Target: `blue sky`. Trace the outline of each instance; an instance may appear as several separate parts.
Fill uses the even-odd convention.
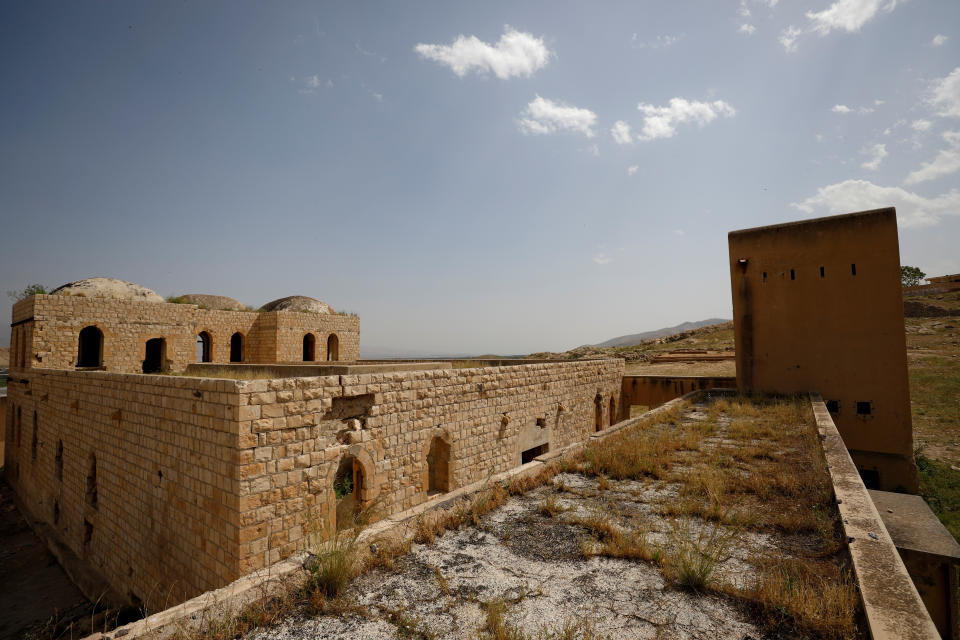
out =
[[[118,277],[160,292],[226,294],[254,306],[285,295],[306,294],[360,315],[363,345],[433,353],[517,353],[560,349],[681,322],[731,314],[726,234],[729,230],[880,206],[898,207],[902,261],[936,275],[960,270],[960,2],[888,0],[701,2],[129,3],[7,2],[0,9],[0,291],[96,276]]]

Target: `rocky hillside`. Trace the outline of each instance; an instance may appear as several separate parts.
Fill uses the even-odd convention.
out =
[[[648,361],[659,352],[689,349],[734,350],[733,324],[731,320],[722,323],[681,332],[673,335],[646,340],[638,344],[625,347],[612,347],[584,346],[564,352],[543,352],[531,354],[526,357],[540,359],[555,359],[564,360],[599,357],[619,357],[631,362],[641,362]]]
[[[730,321],[717,318],[693,322],[684,322],[676,326],[635,334],[626,335],[611,339],[593,346],[602,348],[609,347],[619,347],[634,346],[646,341],[683,333],[707,326],[721,324]]]

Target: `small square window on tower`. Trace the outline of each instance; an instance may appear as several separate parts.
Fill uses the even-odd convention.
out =
[[[838,414],[840,410],[840,400],[827,400],[826,403],[826,407],[828,411],[832,414]]]
[[[872,402],[868,401],[856,401],[856,412],[858,416],[868,416],[872,415]]]

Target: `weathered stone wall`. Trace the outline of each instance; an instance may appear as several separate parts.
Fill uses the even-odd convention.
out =
[[[680,376],[653,376],[625,375],[622,379],[619,419],[625,419],[630,417],[630,407],[634,405],[645,406],[651,409],[661,405],[673,399],[695,390],[703,390],[723,387],[732,388],[736,387],[736,377]]]
[[[27,382],[9,381],[5,462],[5,476],[33,517],[47,524],[61,542],[105,579],[120,596],[144,601],[151,607],[177,602],[237,578],[238,561],[237,393],[235,381],[88,372],[33,370],[21,378]],[[91,473],[95,457],[95,483]]]
[[[568,363],[250,381],[241,383],[240,408],[241,481],[240,490],[242,571],[263,567],[304,548],[309,527],[335,527],[334,479],[341,457],[352,456],[361,466],[365,482],[359,494],[364,504],[373,504],[381,517],[406,509],[427,500],[428,467],[426,459],[432,439],[439,436],[450,448],[449,488],[457,488],[521,464],[521,442],[547,442],[551,450],[588,438],[598,422],[608,425],[610,400],[617,406],[623,365],[622,359]],[[601,397],[599,421],[595,413],[597,396]]]
[[[196,305],[142,302],[74,296],[36,295],[19,302],[14,307],[12,333],[12,368],[36,368],[74,369],[78,364],[78,336],[84,327],[95,326],[103,333],[102,366],[106,371],[142,373],[147,341],[153,338],[163,338],[165,342],[164,371],[180,372],[197,360],[197,335],[204,330],[212,336],[213,362],[230,362],[230,337],[238,331],[243,337],[243,362],[272,363],[289,359],[301,361],[303,335],[308,332],[317,335],[317,352],[326,357],[326,339],[332,332],[338,335],[341,360],[356,359],[359,354],[359,318],[351,316],[289,312],[246,312],[200,309]]]
[[[224,380],[40,369],[26,370],[10,386],[5,462],[9,481],[34,517],[49,524],[55,536],[123,595],[144,601],[149,607],[174,604],[307,548],[309,528],[328,531],[336,526],[335,474],[343,458],[353,456],[364,477],[357,494],[363,504],[374,504],[380,517],[406,509],[428,499],[428,454],[432,440],[439,437],[449,449],[447,490],[475,482],[520,464],[522,447],[546,445],[552,450],[588,438],[598,424],[610,424],[609,404],[618,405],[622,359],[529,365],[260,380]],[[89,475],[96,456],[96,504],[91,504]],[[601,416],[594,415],[599,395]]]

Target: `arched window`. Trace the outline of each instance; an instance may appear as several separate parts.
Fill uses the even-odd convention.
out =
[[[609,422],[611,426],[617,422],[616,417],[616,404],[614,396],[611,396],[609,403]]]
[[[94,508],[97,508],[98,502],[97,471],[97,462],[95,454],[91,454],[90,457],[89,469],[86,481],[85,499],[87,504]]]
[[[439,437],[434,437],[431,442],[429,450],[426,458],[428,479],[427,486],[428,493],[448,492],[450,488],[449,468],[450,448],[449,444]]]
[[[600,431],[603,427],[603,414],[602,397],[599,393],[595,398],[595,431]]]
[[[208,332],[203,331],[198,334],[196,355],[197,361],[203,363],[212,362],[212,337]]]
[[[345,455],[340,460],[333,484],[334,496],[336,500],[336,526],[338,530],[353,527],[362,505],[361,494],[364,482],[363,470],[358,460],[350,455]]]
[[[145,358],[142,364],[142,369],[143,373],[157,373],[163,371],[166,357],[166,348],[165,339],[161,338],[154,338],[147,340],[145,347]]]
[[[339,340],[336,334],[330,334],[327,341],[327,361],[335,361],[339,360]]]
[[[98,367],[102,366],[103,341],[103,334],[99,328],[91,325],[82,329],[79,334],[78,343],[78,350],[77,367]]]
[[[306,362],[316,361],[316,338],[311,332],[304,335],[303,340],[302,359]]]
[[[231,336],[230,343],[230,362],[244,362],[244,336],[240,332],[236,332]]]

